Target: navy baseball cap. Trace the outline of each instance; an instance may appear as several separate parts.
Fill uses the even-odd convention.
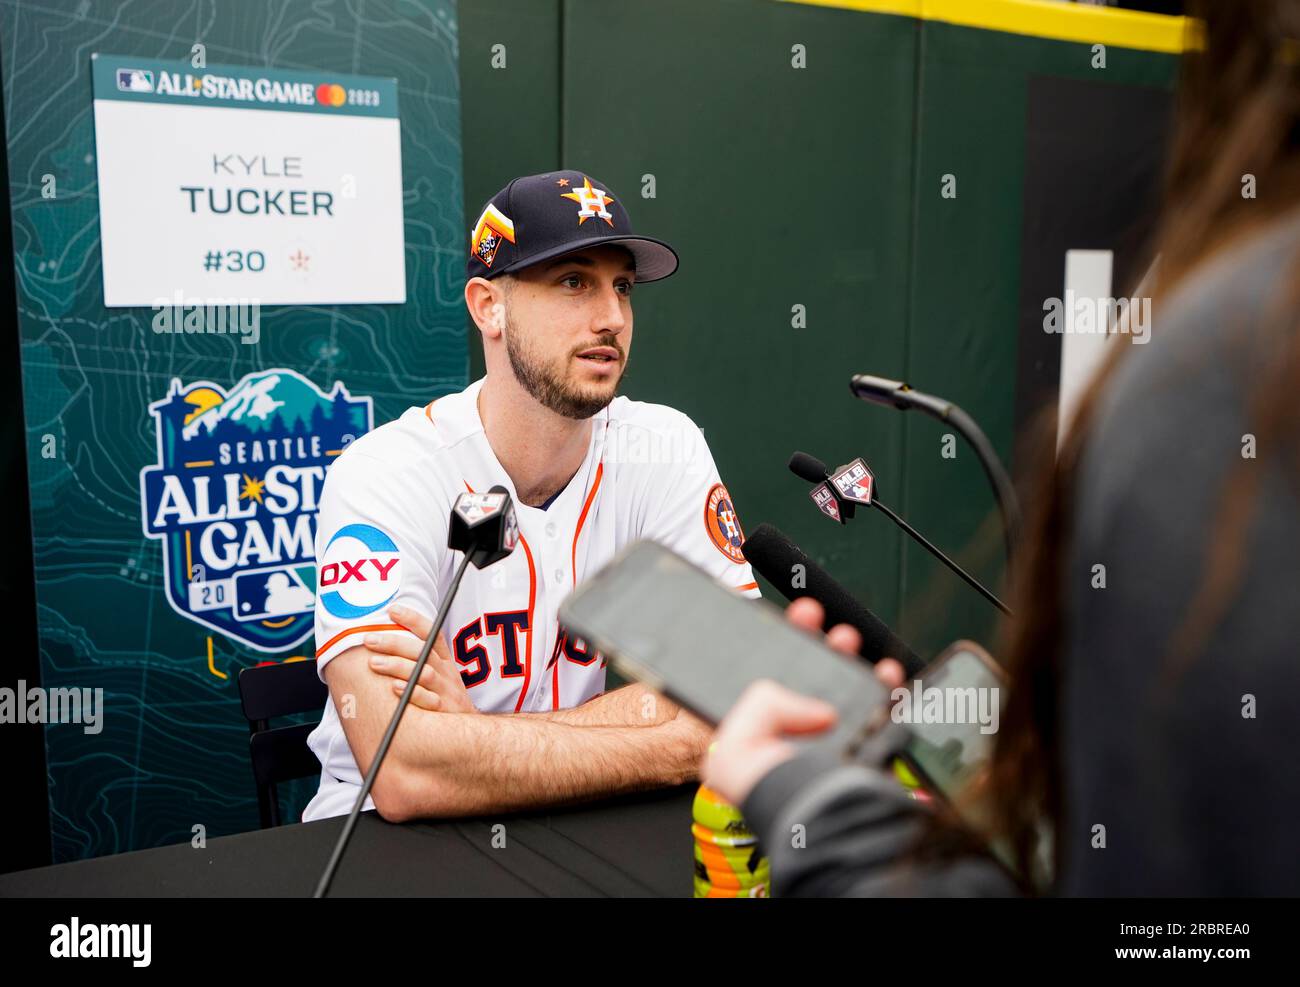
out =
[[[672,274],[679,264],[676,252],[662,241],[634,233],[625,206],[607,185],[582,172],[565,170],[515,178],[488,202],[471,230],[466,276],[490,278],[593,246],[616,245],[626,248],[634,257],[636,282],[656,281]]]

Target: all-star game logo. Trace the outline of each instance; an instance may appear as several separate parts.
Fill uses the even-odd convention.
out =
[[[511,244],[515,243],[515,229],[511,220],[489,203],[484,210],[471,234],[471,254],[490,268],[502,241],[507,239]]]
[[[169,603],[177,613],[261,651],[274,652],[295,646],[312,633],[316,589],[314,549],[316,514],[327,467],[349,442],[372,429],[373,413],[370,397],[352,397],[340,381],[328,395],[294,370],[279,368],[248,374],[227,392],[209,381],[185,385],[173,378],[168,396],[148,406],[156,421],[158,463],[140,470],[143,531],[147,537],[163,540],[165,584]]]

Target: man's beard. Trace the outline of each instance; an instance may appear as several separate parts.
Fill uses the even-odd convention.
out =
[[[565,417],[580,420],[590,418],[609,404],[615,395],[627,364],[621,346],[614,334],[603,335],[583,345],[582,351],[599,346],[608,346],[618,350],[623,367],[613,385],[600,391],[579,389],[569,381],[567,372],[576,351],[570,352],[559,366],[549,365],[528,347],[507,312],[505,333],[507,353],[516,378],[529,394],[546,408]]]

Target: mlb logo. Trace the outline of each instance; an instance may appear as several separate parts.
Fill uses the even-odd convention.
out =
[[[116,74],[117,88],[121,91],[139,93],[154,93],[154,81],[153,72],[146,70],[124,69],[118,69]]]
[[[812,489],[810,496],[821,511],[829,517],[838,522],[843,523],[838,503],[828,486],[823,482]]]
[[[874,477],[862,458],[858,458],[838,470],[832,477],[833,482],[844,499],[865,505],[870,505],[873,493]]]
[[[519,530],[517,516],[513,510],[507,515],[503,546],[512,552],[518,543],[519,537]]]
[[[454,505],[455,512],[461,516],[467,524],[474,525],[487,518],[501,511],[505,503],[504,494],[487,492],[489,493],[465,493],[460,495]]]
[[[284,565],[242,572],[233,577],[235,619],[241,621],[272,619],[276,620],[312,611],[315,601],[316,570],[314,565],[298,566]]]

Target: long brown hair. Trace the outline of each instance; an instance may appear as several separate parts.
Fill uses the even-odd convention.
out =
[[[1300,207],[1300,59],[1295,58],[1300,29],[1300,0],[1189,0],[1189,51],[1184,55],[1163,207],[1150,254],[1159,258],[1155,273],[1153,308],[1214,254]],[[1042,830],[1055,831],[1062,817],[1061,686],[1065,640],[1065,567],[1075,506],[1076,475],[1106,382],[1129,351],[1129,336],[1120,336],[1081,400],[1054,457],[1054,431],[1040,426],[1036,472],[1027,486],[1027,511],[1009,592],[1018,618],[1005,624],[1001,653],[1011,683],[986,789],[993,836],[1009,849],[1028,887],[1040,886],[1044,875],[1037,865]],[[1223,487],[1222,510],[1201,585],[1170,648],[1174,656],[1184,660],[1229,607],[1241,564],[1236,548],[1251,517],[1258,472],[1236,468]],[[1274,306],[1271,373],[1256,381],[1248,412],[1259,446],[1298,438],[1294,396],[1300,392],[1299,268],[1297,264],[1283,304]],[[1246,176],[1254,176],[1254,199],[1242,194]]]

